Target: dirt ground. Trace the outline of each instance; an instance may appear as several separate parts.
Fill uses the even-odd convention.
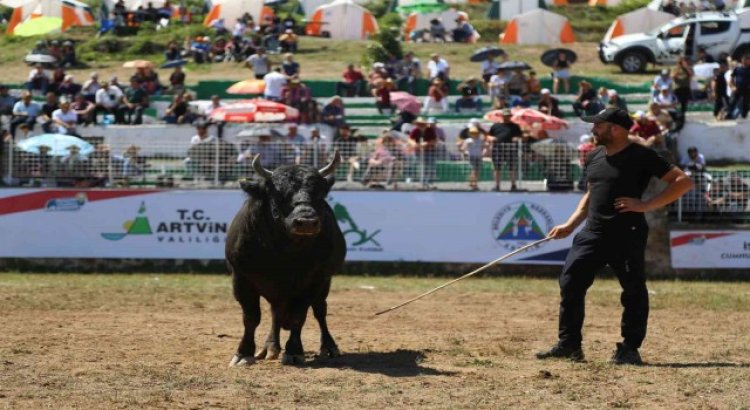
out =
[[[652,306],[649,335],[642,351],[646,367],[615,367],[607,363],[619,334],[619,287],[614,280],[598,280],[589,293],[584,346],[588,361],[579,365],[562,361],[538,362],[532,354],[555,341],[558,292],[555,280],[508,278],[467,280],[393,313],[375,317],[373,313],[415,296],[447,279],[336,277],[329,301],[329,326],[345,356],[330,360],[314,360],[319,334],[311,314],[302,335],[309,362],[301,367],[281,366],[278,361],[262,362],[246,368],[226,368],[242,333],[240,309],[231,296],[228,276],[155,275],[66,275],[0,274],[0,310],[3,316],[0,334],[0,409],[256,408],[429,408],[433,409],[478,408],[685,408],[750,409],[750,283],[650,282]],[[265,337],[269,324],[267,306],[255,341]]]

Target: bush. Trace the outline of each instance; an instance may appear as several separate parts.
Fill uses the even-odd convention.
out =
[[[404,21],[400,14],[396,13],[388,13],[378,19],[378,25],[382,31],[389,30],[395,30],[400,33]]]
[[[388,13],[391,9],[391,2],[388,0],[371,0],[366,3],[362,6],[368,9],[373,14],[376,19],[378,19]]]
[[[507,25],[507,21],[495,20],[478,20],[470,22],[475,29],[481,36],[480,41],[485,41],[496,42],[499,36],[505,29]]]

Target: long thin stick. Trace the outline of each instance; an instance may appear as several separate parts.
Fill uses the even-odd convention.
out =
[[[521,247],[479,268],[456,279],[450,281],[444,284],[405,302],[382,311],[375,313],[376,316],[395,310],[420,299],[437,291],[476,274],[486,269],[491,266],[528,249],[539,245],[553,239],[550,237],[545,237],[545,238],[531,243]]]

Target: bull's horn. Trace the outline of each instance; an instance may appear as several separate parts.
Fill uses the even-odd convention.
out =
[[[337,148],[336,149],[330,162],[324,167],[318,171],[321,176],[326,177],[333,173],[338,165],[340,164],[341,160],[341,156]]]
[[[256,174],[257,175],[265,179],[269,179],[272,177],[273,173],[262,166],[260,158],[261,154],[256,154],[252,162],[252,166]]]

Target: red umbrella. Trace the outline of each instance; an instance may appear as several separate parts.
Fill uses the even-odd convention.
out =
[[[237,123],[256,122],[283,122],[296,121],[299,117],[299,111],[296,109],[283,104],[261,99],[254,99],[252,100],[244,100],[225,105],[214,110],[210,113],[210,118],[217,121],[233,122]]]
[[[511,121],[519,125],[529,127],[536,123],[541,124],[541,130],[559,130],[568,127],[568,123],[560,118],[548,115],[536,110],[528,108],[514,108],[512,111]],[[495,110],[487,113],[484,117],[484,119],[495,123],[503,121],[503,117],[502,110]]]
[[[263,94],[265,89],[265,82],[262,80],[250,79],[235,83],[225,91],[229,94]]]
[[[396,106],[398,110],[407,111],[415,115],[420,113],[421,109],[421,105],[416,97],[406,92],[396,91],[391,93],[391,103]]]

